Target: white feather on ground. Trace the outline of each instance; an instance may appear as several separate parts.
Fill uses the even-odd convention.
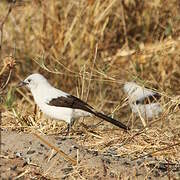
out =
[[[128,97],[129,104],[132,110],[132,112],[141,117],[148,119],[155,117],[157,117],[162,111],[162,109],[160,104],[158,101],[159,97],[160,99],[160,94],[152,90],[142,87],[138,85],[134,82],[126,82],[124,86],[124,92],[127,93]],[[154,102],[151,102],[152,101]]]

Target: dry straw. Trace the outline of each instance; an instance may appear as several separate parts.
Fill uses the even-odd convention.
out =
[[[35,1],[18,1],[9,9],[9,4],[5,2],[0,3],[0,16],[5,19],[0,27],[1,37],[3,28],[3,36],[1,39],[1,61],[12,54],[16,62],[16,69],[13,67],[10,72],[9,65],[0,63],[0,77],[3,82],[3,104],[1,105],[2,119],[1,128],[32,133],[37,129],[48,135],[61,133],[65,126],[63,122],[48,119],[36,108],[29,92],[25,89],[17,89],[15,94],[9,92],[14,85],[31,73],[36,72],[42,73],[57,87],[72,94],[80,97],[99,110],[111,115],[116,118],[129,125],[132,129],[129,133],[125,133],[107,123],[102,122],[93,128],[90,126],[98,124],[99,120],[94,118],[79,119],[76,123],[74,129],[73,137],[79,145],[102,154],[107,152],[110,148],[115,148],[118,156],[133,159],[152,156],[159,160],[163,160],[167,159],[172,163],[179,163],[180,159],[180,148],[179,144],[180,134],[180,116],[179,105],[180,101],[179,97],[180,89],[180,63],[179,22],[178,17],[180,16],[178,6],[178,1],[154,1],[138,2],[134,0],[130,1],[106,0],[102,1],[88,0],[83,0],[77,1],[71,0]],[[122,90],[124,82],[133,80],[144,86],[154,89],[163,95],[161,101],[163,112],[159,118],[150,120],[145,120],[144,128],[141,120],[132,115],[130,109],[127,104],[126,98]],[[81,177],[80,171],[88,172],[92,171],[84,166],[78,165],[70,176],[73,177],[85,178],[87,176]],[[146,175],[153,173],[149,169]]]

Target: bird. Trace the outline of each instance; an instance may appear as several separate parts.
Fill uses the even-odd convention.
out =
[[[124,91],[128,96],[128,101],[133,113],[134,113],[138,116],[140,116],[144,118],[151,119],[155,117],[158,117],[162,110],[161,106],[158,100],[160,100],[161,96],[160,94],[150,89],[140,86],[134,82],[126,82],[123,87]]]
[[[34,73],[34,74],[29,75],[25,80],[20,82],[18,85],[18,87],[26,86],[31,92],[35,102],[44,114],[54,119],[66,121],[68,125],[67,130],[68,134],[70,130],[76,119],[83,117],[91,116],[93,115],[106,121],[126,131],[130,129],[128,127],[119,121],[108,116],[102,113],[97,111],[91,106],[82,100],[74,96],[56,88],[52,86],[44,76],[38,73]]]

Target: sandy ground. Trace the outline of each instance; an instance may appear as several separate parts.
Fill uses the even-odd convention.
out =
[[[0,163],[1,171],[1,179],[120,179],[125,179],[129,177],[139,179],[170,179],[168,178],[176,179],[180,178],[180,166],[176,164],[172,165],[168,164],[165,162],[157,162],[155,158],[151,157],[140,159],[133,161],[129,159],[117,156],[115,150],[110,149],[106,153],[100,154],[99,152],[91,151],[82,147],[78,146],[73,138],[65,138],[61,136],[43,136],[47,141],[62,150],[71,157],[77,160],[78,158],[78,164],[74,166],[53,150],[32,134],[25,133],[13,131],[6,131],[2,130],[1,133],[1,159]]]

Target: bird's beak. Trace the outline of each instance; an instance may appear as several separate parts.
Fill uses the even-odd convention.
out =
[[[27,84],[26,82],[22,81],[20,81],[17,85],[16,87],[18,88],[24,86],[28,85]]]

